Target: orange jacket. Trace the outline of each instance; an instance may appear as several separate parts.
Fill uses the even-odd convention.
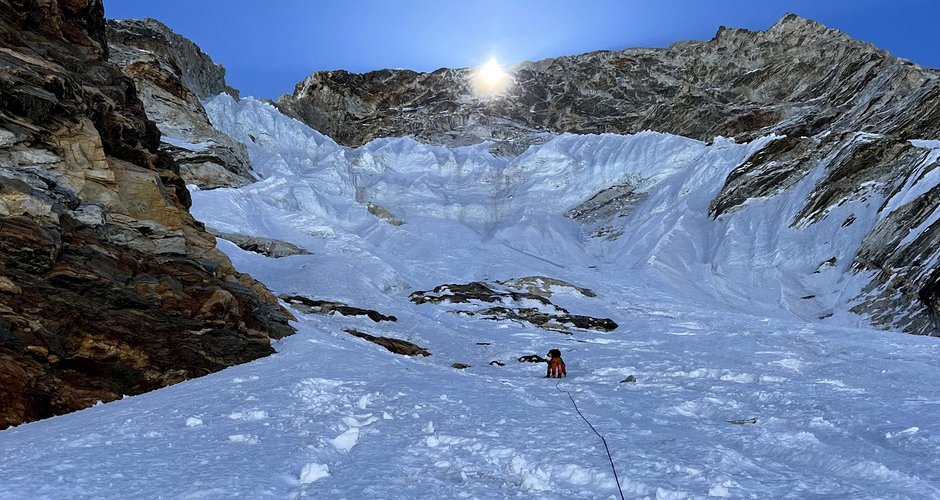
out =
[[[566,376],[566,367],[564,361],[559,357],[555,357],[557,358],[552,358],[549,362],[546,377],[551,378],[560,378]]]

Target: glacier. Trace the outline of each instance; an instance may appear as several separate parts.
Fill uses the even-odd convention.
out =
[[[217,241],[239,271],[250,273],[277,294],[295,294],[372,309],[397,317],[395,322],[375,322],[363,316],[296,314],[298,334],[278,341],[270,357],[178,385],[1,432],[0,497],[333,498],[618,498],[617,486],[600,441],[578,416],[565,390],[609,444],[624,495],[630,498],[774,497],[940,498],[940,346],[936,339],[872,330],[864,317],[849,312],[867,279],[847,268],[864,238],[891,208],[902,206],[936,184],[935,175],[912,182],[888,201],[875,196],[828,208],[826,217],[809,226],[790,227],[821,174],[821,167],[781,195],[749,200],[743,208],[712,219],[708,209],[729,173],[775,136],[742,143],[720,137],[709,143],[662,133],[549,136],[517,157],[494,156],[488,143],[461,147],[430,146],[407,137],[378,139],[357,148],[344,147],[259,100],[221,95],[204,103],[213,126],[245,145],[260,181],[241,188],[192,189],[194,216],[215,230],[288,241],[311,253],[274,259]],[[529,276],[546,276],[590,289],[593,297],[567,287],[551,286],[551,301],[579,314],[613,318],[620,326],[610,333],[579,329],[568,335],[519,322],[462,315],[447,307],[409,302],[409,294],[448,283],[497,282]],[[627,186],[635,201],[596,220],[580,221],[564,215],[612,186]],[[343,331],[344,327],[414,342],[433,353],[427,357],[399,356]],[[559,382],[543,379],[544,365],[516,362],[521,355],[543,354],[552,348],[562,349],[570,375]],[[939,155],[935,142],[914,143]]]

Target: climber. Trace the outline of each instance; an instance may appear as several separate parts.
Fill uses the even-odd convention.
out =
[[[566,376],[566,367],[565,363],[562,359],[560,350],[556,349],[552,349],[547,354],[550,359],[547,371],[546,378],[560,378]]]

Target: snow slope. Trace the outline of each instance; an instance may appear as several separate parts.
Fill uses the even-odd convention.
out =
[[[451,149],[424,145],[407,138],[378,140],[357,149],[347,149],[258,101],[220,96],[205,105],[216,127],[247,144],[254,167],[265,179],[245,188],[193,192],[193,214],[217,230],[283,239],[312,252],[274,260],[219,241],[238,269],[250,273],[275,291],[346,303],[397,316],[398,322],[375,323],[365,317],[298,315],[298,334],[277,343],[277,355],[155,392],[1,432],[0,497],[331,498],[617,498],[617,489],[602,444],[577,414],[565,390],[609,444],[626,498],[755,497],[940,498],[940,346],[935,339],[864,329],[864,320],[846,312],[862,279],[821,264],[833,256],[846,263],[877,219],[880,200],[833,208],[831,216],[805,229],[787,226],[811,188],[812,177],[785,195],[750,201],[747,208],[715,221],[707,217],[708,205],[728,173],[772,137],[741,145],[720,138],[710,144],[663,134],[558,136],[516,158],[493,157],[485,145]],[[450,314],[447,307],[409,302],[408,294],[446,283],[502,280],[533,275],[551,276],[595,291],[593,298],[557,286],[551,299],[574,313],[613,318],[621,327],[609,334],[582,330],[568,336],[526,324]],[[609,222],[625,235],[613,241],[590,236],[592,229],[561,215],[605,188],[622,183],[634,186],[646,197],[632,213]],[[347,327],[415,342],[433,353],[427,358],[403,357],[341,331]],[[519,355],[543,354],[555,346],[563,351],[570,375],[559,383],[541,378],[546,365],[516,362]],[[396,226],[369,212],[369,206],[383,208],[405,224]],[[838,226],[850,210],[861,215],[849,229]],[[752,418],[758,423],[738,425],[727,421]]]

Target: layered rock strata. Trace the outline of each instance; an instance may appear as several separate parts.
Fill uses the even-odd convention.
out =
[[[213,127],[200,100],[225,92],[237,98],[238,92],[226,84],[224,79],[225,69],[215,63],[191,41],[177,34],[158,21],[151,19],[139,20],[107,20],[107,34],[110,61],[118,65],[134,81],[149,118],[155,121],[162,134],[161,150],[170,154],[180,166],[182,176],[186,182],[207,189],[222,187],[239,187],[255,181],[245,145],[230,138]]]
[[[71,411],[171,384],[272,353],[270,340],[292,333],[288,314],[262,284],[235,271],[227,257],[215,248],[215,241],[188,212],[190,197],[175,161],[160,149],[160,131],[146,115],[132,81],[109,61],[102,0],[4,0],[0,2],[0,428]]]

